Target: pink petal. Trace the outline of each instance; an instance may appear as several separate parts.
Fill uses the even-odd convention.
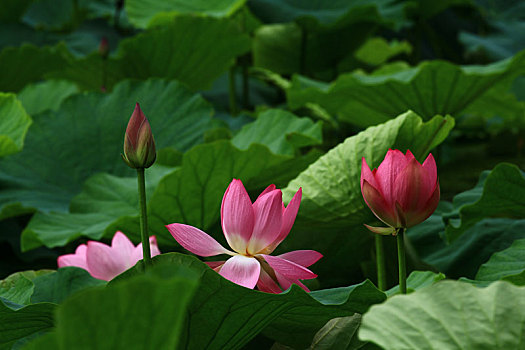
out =
[[[233,253],[223,247],[214,239],[203,231],[191,226],[182,224],[174,223],[166,226],[169,231],[178,243],[184,248],[197,255],[206,257],[215,255],[224,254],[234,255]]]
[[[135,249],[134,245],[129,239],[126,235],[119,231],[117,231],[114,236],[112,240],[111,246],[113,250],[114,254],[119,254],[122,261],[126,261],[130,264],[135,264],[131,262],[131,258]]]
[[[140,243],[134,248],[130,261],[131,265],[135,265],[138,261],[143,259],[143,252],[142,243]],[[158,247],[156,237],[151,235],[149,239],[150,243],[150,251],[151,257],[153,257],[161,254],[161,253]]]
[[[247,257],[242,255],[236,255],[226,261],[219,273],[225,278],[233,282],[244,287],[253,289],[257,283],[260,273],[260,263],[254,258]]]
[[[384,196],[385,201],[388,205],[393,207],[395,200],[393,196],[394,192],[394,183],[400,172],[408,165],[407,158],[401,151],[389,149],[383,161],[378,168],[375,174],[375,180],[377,181],[378,187],[373,186]]]
[[[427,189],[426,179],[426,171],[414,157],[403,170],[398,175],[395,182],[393,196],[400,205],[404,213],[416,211],[428,200],[431,191]]]
[[[281,288],[277,285],[277,284],[264,269],[261,269],[259,279],[257,283],[257,286],[259,290],[264,292],[278,294],[282,292]]]
[[[291,200],[286,208],[284,209],[282,217],[282,224],[280,233],[276,240],[272,243],[270,252],[274,250],[288,235],[295,221],[299,208],[302,196],[302,188],[300,188],[295,194]]]
[[[278,257],[292,262],[301,266],[306,267],[310,266],[319,260],[323,255],[317,251],[311,250],[297,250],[278,255]]]
[[[115,250],[105,244],[94,241],[89,241],[87,248],[86,258],[88,269],[92,276],[96,278],[108,281],[112,279],[132,266],[127,261],[122,260],[120,254],[116,253]]]
[[[363,183],[362,191],[363,197],[366,203],[372,211],[376,217],[382,221],[386,224],[393,227],[397,227],[399,220],[394,210],[387,203],[379,191],[372,186],[365,180]]]
[[[439,203],[440,195],[440,189],[439,184],[437,181],[431,196],[423,206],[418,208],[416,212],[406,214],[408,217],[407,227],[411,227],[416,225],[424,221],[434,212],[437,207]]]
[[[286,290],[291,287],[292,284],[296,284],[301,287],[301,288],[307,292],[311,291],[302,283],[297,279],[289,279],[282,275],[277,272],[275,272],[277,279],[283,290]]]
[[[256,254],[276,240],[281,231],[282,219],[282,192],[279,190],[274,190],[258,198],[253,205],[253,209],[255,216],[255,222],[252,235],[249,240],[247,253]]]
[[[428,192],[429,198],[432,194],[434,189],[435,189],[435,185],[437,181],[437,169],[435,160],[432,154],[430,153],[427,157],[422,166],[426,171],[426,176],[424,176],[427,189],[427,194]]]
[[[273,184],[270,185],[262,192],[261,193],[258,197],[257,199],[258,199],[264,195],[270,192],[275,190],[276,188],[277,187]]]
[[[59,268],[67,266],[74,266],[82,268],[88,271],[86,259],[86,254],[87,246],[84,244],[80,244],[76,249],[75,254],[68,254],[58,257],[57,262]]]
[[[364,157],[362,157],[361,176],[360,182],[361,184],[361,188],[362,188],[364,180],[365,180],[374,187],[378,189],[379,186],[376,181],[374,173],[376,173],[378,169],[376,169],[372,172],[366,161]]]
[[[228,243],[232,249],[239,253],[246,253],[247,244],[252,234],[255,220],[254,214],[251,201],[241,181],[237,179],[233,179],[226,191],[223,197],[221,208],[221,223],[224,234]]]
[[[285,277],[292,280],[299,279],[311,279],[318,277],[313,272],[302,266],[293,262],[286,260],[276,256],[266,255],[261,255],[270,266],[273,269],[277,272],[281,274]]]

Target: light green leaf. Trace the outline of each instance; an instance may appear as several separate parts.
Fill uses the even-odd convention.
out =
[[[359,339],[374,342],[386,350],[393,349],[419,349],[424,348],[445,350],[454,349],[475,349],[479,350],[510,349],[519,349],[525,346],[523,331],[525,327],[525,315],[522,311],[525,307],[525,287],[518,287],[506,282],[496,282],[486,288],[478,288],[466,283],[454,281],[442,281],[430,287],[412,294],[392,297],[382,304],[374,306],[364,315],[359,333]]]
[[[12,345],[18,340],[38,332],[51,329],[54,324],[53,316],[56,306],[55,304],[47,303],[34,304],[22,307],[19,305],[8,305],[2,300],[0,300],[0,348],[5,349],[10,349]]]
[[[0,157],[6,156],[20,151],[23,147],[25,137],[30,125],[32,124],[32,119],[26,112],[23,106],[14,94],[6,93],[0,93]]]
[[[389,59],[403,53],[410,54],[412,50],[411,45],[406,41],[402,41],[400,42],[396,40],[389,42],[380,37],[374,37],[367,40],[354,54],[355,58],[360,61],[369,65],[376,66],[383,64]]]
[[[59,44],[53,47],[37,47],[29,44],[25,44],[19,47],[7,47],[0,52],[0,67],[4,67],[0,80],[0,91],[18,91],[24,87],[27,83],[40,80],[46,73],[63,68],[66,64],[70,56],[64,44]]]
[[[294,76],[291,87],[287,91],[288,104],[292,108],[298,108],[308,103],[317,103],[328,112],[336,116],[342,121],[364,127],[387,121],[392,117],[410,109],[427,119],[437,114],[450,114],[457,117],[471,104],[482,97],[491,88],[500,83],[508,82],[525,70],[525,51],[511,58],[485,66],[459,66],[443,61],[424,62],[416,67],[384,75],[366,75],[362,73],[350,73],[342,75],[331,84],[325,84],[299,76]]]
[[[158,80],[151,80],[144,82],[123,82],[116,86],[112,94],[92,93],[73,96],[65,101],[57,112],[49,111],[38,115],[26,140],[24,151],[0,161],[0,180],[3,190],[0,194],[1,217],[39,210],[44,212],[55,211],[66,211],[72,197],[80,192],[82,184],[88,177],[98,172],[108,172],[115,175],[133,176],[133,172],[120,158],[125,129],[136,102],[140,102],[142,109],[149,120],[154,134],[157,148],[174,147],[182,151],[186,150],[203,141],[203,135],[210,126],[212,108],[199,96],[191,93],[178,83]]]
[[[29,270],[11,274],[11,275],[0,281],[0,297],[8,300],[11,302],[22,305],[26,305],[30,303],[30,299],[34,289],[34,283],[32,282],[35,278],[53,272],[50,270],[41,270],[37,271]]]
[[[349,350],[360,349],[365,344],[357,338],[357,331],[361,322],[361,314],[357,313],[351,316],[334,318],[329,321],[317,332],[309,349],[314,350]]]
[[[525,239],[520,239],[513,242],[513,244],[507,249],[494,253],[488,261],[480,267],[476,276],[476,280],[487,281],[495,281],[503,279],[509,280],[513,283],[521,286],[525,285]]]
[[[478,184],[472,193],[479,194],[482,189],[482,193],[477,201],[464,203],[460,201],[453,201],[456,209],[453,213],[448,214],[449,224],[446,230],[446,236],[450,241],[454,241],[459,237],[469,228],[481,220],[488,217],[497,217],[520,218],[525,217],[525,177],[523,173],[517,166],[506,163],[502,163],[498,165],[487,175],[485,180],[480,180]],[[460,224],[457,224],[457,219],[455,213],[459,213]]]
[[[446,278],[444,274],[440,273],[435,273],[431,271],[412,271],[408,277],[406,281],[407,285],[407,292],[411,292],[427,287],[436,283]],[[385,292],[389,297],[399,293],[399,284]]]
[[[59,304],[75,293],[83,289],[95,286],[105,285],[107,282],[93,278],[86,270],[76,267],[65,267],[48,274],[36,277],[33,281],[34,287],[34,291],[31,297],[31,303],[50,302]]]
[[[255,122],[245,125],[237,135],[232,140],[232,144],[242,150],[246,150],[252,142],[266,145],[275,154],[294,155],[295,151],[300,147],[321,144],[322,140],[322,127],[321,122],[314,123],[313,121],[307,118],[298,118],[291,113],[282,110],[272,109],[260,114]]]
[[[74,83],[67,81],[51,81],[53,80],[28,85],[18,93],[17,97],[21,102],[28,114],[35,115],[47,110],[57,110],[62,102],[68,97],[78,92],[78,89]]]
[[[246,0],[195,0],[191,2],[180,0],[169,0],[165,1],[159,0],[148,0],[144,1],[136,0],[128,0],[125,4],[125,9],[131,23],[138,28],[146,28],[154,19],[157,15],[164,16],[175,16],[181,14],[186,14],[207,15],[215,17],[224,17],[229,16],[243,6]]]
[[[239,349],[263,329],[266,336],[297,348],[304,348],[309,345],[316,332],[330,319],[356,313],[364,313],[373,303],[379,303],[385,300],[385,295],[374,287],[369,281],[353,286],[307,293],[295,285],[280,295],[264,293],[239,286],[225,279],[194,257],[175,253],[170,253],[155,257],[154,262],[175,264],[179,266],[188,266],[197,270],[202,274],[201,282],[189,307],[185,332],[187,336],[179,348],[184,349]],[[135,268],[118,277],[116,281],[141,272]]]

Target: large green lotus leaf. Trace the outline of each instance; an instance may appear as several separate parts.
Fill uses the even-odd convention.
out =
[[[373,304],[382,302],[387,298],[368,281],[353,286],[312,292],[307,293],[295,285],[282,294],[270,294],[245,288],[228,281],[194,257],[176,253],[168,253],[155,257],[153,262],[177,264],[179,266],[188,266],[201,272],[201,282],[189,307],[185,332],[186,336],[180,345],[180,349],[239,349],[257,334],[264,330],[265,336],[281,341],[283,337],[287,344],[299,348],[304,348],[309,345],[316,332],[330,319],[356,313],[363,313]],[[139,269],[135,268],[118,277],[115,282],[141,272]]]
[[[50,303],[42,303],[23,306],[11,303],[0,298],[0,349],[11,349],[11,346],[20,339],[42,331],[49,330],[54,326],[54,319],[53,315],[57,305]]]
[[[7,47],[0,52],[0,66],[4,68],[0,80],[0,91],[17,91],[21,89],[28,83],[40,80],[46,73],[63,68],[67,62],[70,56],[64,44],[59,44],[53,47],[37,47],[29,44],[25,44],[19,47]]]
[[[354,57],[358,60],[369,65],[374,66],[381,65],[391,58],[404,53],[407,54],[411,53],[412,49],[411,45],[406,41],[401,41],[394,40],[390,42],[381,37],[374,37],[369,39],[355,52]]]
[[[443,61],[435,61],[425,62],[416,67],[388,74],[375,75],[377,74],[366,75],[360,72],[344,74],[331,84],[322,83],[299,76],[294,76],[291,87],[287,91],[288,102],[291,108],[298,108],[308,103],[317,103],[328,112],[337,116],[340,120],[360,126],[374,125],[388,120],[393,116],[410,109],[427,119],[437,114],[449,114],[456,116],[460,114],[472,103],[481,98],[491,88],[497,84],[507,82],[525,70],[525,51],[511,58],[485,66],[459,66]]]
[[[58,307],[56,313],[56,327],[51,336],[55,341],[47,339],[42,343],[36,340],[43,350],[57,349],[56,344],[60,344],[58,349],[177,349],[187,307],[198,283],[198,274],[176,266],[161,266],[163,269],[156,268],[146,274],[141,274],[130,279],[104,288],[94,288],[75,294]]]
[[[168,25],[152,29],[131,38],[122,41],[119,46],[118,57],[115,59],[125,77],[144,79],[151,77],[159,77],[179,80],[194,90],[209,88],[212,82],[228,69],[236,57],[250,50],[250,39],[246,34],[242,34],[234,21],[226,19],[217,19],[209,17],[189,16],[178,16],[176,21]]]
[[[77,25],[81,19],[78,6],[78,1],[70,0],[62,0],[58,1],[50,0],[41,0],[37,1],[33,1],[23,16],[22,21],[27,24],[39,29],[50,30],[58,30]]]
[[[360,325],[362,316],[357,313],[351,316],[333,318],[324,325],[315,336],[309,349],[312,350],[348,350],[363,349],[365,343],[359,340],[357,336],[357,331]]]
[[[525,177],[523,173],[517,166],[506,163],[501,163],[494,168],[486,177],[485,181],[480,181],[474,190],[476,194],[482,191],[481,197],[476,201],[463,203],[455,201],[456,210],[454,213],[458,212],[460,221],[459,226],[453,214],[449,214],[450,220],[446,230],[446,235],[449,240],[454,241],[463,234],[467,229],[486,217],[496,217],[523,218],[525,215]]]
[[[354,136],[350,137],[321,157],[292,181],[284,191],[284,199],[288,200],[302,186],[303,194],[301,205],[293,231],[283,243],[283,247],[288,250],[301,249],[316,249],[325,256],[320,262],[318,269],[322,278],[331,279],[334,284],[341,283],[356,270],[360,270],[360,263],[370,255],[369,249],[372,236],[364,227],[364,223],[374,224],[374,216],[363,200],[360,188],[361,160],[364,156],[370,167],[377,167],[383,159],[389,147],[403,150],[410,149],[421,162],[428,152],[444,140],[454,125],[454,120],[450,117],[437,116],[425,123],[414,112],[408,112],[388,122],[368,129]]]
[[[407,236],[421,260],[425,263],[430,265],[452,278],[467,277],[473,279],[481,265],[487,262],[494,253],[506,249],[516,240],[525,238],[525,220],[517,220],[502,218],[489,218],[481,220],[468,229],[456,240],[451,243],[447,243],[444,237],[445,226],[443,220],[443,212],[438,209],[435,214],[424,222],[408,230]]]
[[[492,350],[497,349],[522,349],[525,345],[523,331],[525,327],[525,287],[518,287],[506,282],[496,282],[486,288],[478,288],[466,283],[455,281],[442,281],[433,286],[411,294],[389,298],[385,303],[371,307],[363,317],[359,335],[360,339],[374,342],[386,350],[392,349],[419,349],[424,348],[445,350],[462,349]]]
[[[20,151],[23,147],[26,134],[33,121],[15,95],[10,93],[0,93],[0,157],[6,156]]]
[[[137,177],[119,177],[112,175],[100,173],[90,178],[84,183],[82,192],[72,199],[69,212],[39,212],[34,215],[22,233],[21,244],[23,252],[43,245],[50,247],[63,246],[81,236],[85,236],[91,239],[98,240],[104,237],[112,237],[115,232],[113,226],[121,217],[134,217],[139,215],[139,208],[137,184]],[[149,199],[162,177],[172,169],[155,165],[146,171],[146,194]],[[135,236],[135,241],[139,242],[141,237]]]
[[[10,275],[1,281],[0,282],[0,297],[8,300],[11,302],[22,305],[26,305],[30,303],[32,295],[34,291],[34,285],[32,281],[37,277],[51,273],[51,270],[39,270],[37,271],[29,270],[27,271],[17,272]]]
[[[381,0],[377,1],[366,0],[354,1],[350,2],[342,0],[337,0],[326,2],[315,0],[251,0],[248,4],[252,12],[265,23],[285,23],[295,21],[312,30],[330,27],[339,27],[350,23],[361,22],[367,22],[380,23],[398,28],[406,23],[403,10],[405,5],[391,0]]]
[[[300,26],[296,23],[285,23],[283,24],[272,24],[259,27],[254,33],[253,48],[254,65],[259,68],[267,69],[280,74],[300,73],[326,80],[335,79],[338,73],[338,64],[349,56],[367,39],[376,27],[367,23],[357,23],[344,26],[340,28],[334,28],[329,30],[304,34]]]
[[[57,110],[62,102],[68,97],[78,92],[78,89],[75,84],[69,81],[55,81],[51,80],[28,85],[16,95],[21,102],[28,114],[35,115],[47,110]]]
[[[152,127],[158,149],[173,147],[183,151],[202,141],[204,132],[210,127],[211,107],[199,96],[191,93],[178,83],[158,80],[152,80],[144,82],[121,82],[111,94],[94,93],[72,96],[63,103],[59,111],[55,112],[49,111],[36,116],[23,151],[0,162],[0,203],[2,210],[0,217],[31,211],[38,209],[44,212],[55,211],[66,211],[72,197],[81,191],[82,183],[95,172],[108,172],[115,175],[133,176],[133,172],[120,158],[125,129],[134,107],[135,102],[139,102]]]
[[[33,279],[34,289],[31,299],[31,303],[50,302],[59,304],[75,293],[83,289],[106,284],[107,282],[93,278],[86,270],[76,267],[65,267],[51,273],[39,276]]]
[[[246,0],[196,0],[191,2],[180,0],[170,0],[166,1],[160,0],[148,0],[144,1],[136,0],[128,0],[125,4],[125,8],[130,22],[135,26],[139,28],[146,28],[157,14],[165,15],[192,14],[207,15],[215,17],[225,17],[232,14],[243,6]]]
[[[494,253],[486,263],[481,266],[476,276],[476,280],[487,281],[496,281],[502,279],[509,280],[518,285],[525,285],[525,239],[520,239],[513,242],[513,244],[508,248],[499,252]]]
[[[431,271],[412,271],[406,280],[407,288],[408,293],[427,287],[436,283],[446,278],[444,274],[440,273],[435,273]],[[389,297],[396,294],[399,294],[399,284],[385,292]]]
[[[322,127],[321,122],[314,123],[311,119],[305,118],[298,118],[290,112],[275,109],[271,109],[260,114],[255,122],[245,125],[232,140],[232,144],[241,150],[245,150],[253,143],[258,143],[266,145],[273,153],[277,154],[294,155],[295,151],[300,147],[320,144],[322,141]]]

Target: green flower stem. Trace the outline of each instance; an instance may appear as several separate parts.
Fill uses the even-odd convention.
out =
[[[232,116],[236,116],[237,114],[236,92],[235,82],[235,65],[229,69],[229,96],[230,112]]]
[[[399,279],[399,285],[400,291],[403,295],[407,293],[406,280],[406,269],[405,248],[404,239],[405,229],[403,228],[399,228],[397,234],[397,245],[398,257]]]
[[[147,218],[146,198],[145,185],[145,168],[137,168],[138,189],[139,193],[140,215],[140,226],[141,236],[143,251],[143,260],[146,266],[150,266],[152,262],[151,261],[150,245],[149,240]]]
[[[378,284],[378,288],[383,292],[386,288],[386,281],[385,264],[383,240],[383,236],[376,234],[375,237],[376,259],[377,274]]]

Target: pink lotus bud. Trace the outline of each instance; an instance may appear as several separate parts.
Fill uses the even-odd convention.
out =
[[[156,161],[156,152],[154,140],[149,122],[141,110],[138,102],[130,119],[126,130],[124,144],[124,153],[122,156],[125,162],[132,168],[148,168]]]
[[[106,37],[103,37],[100,42],[98,50],[100,55],[104,58],[107,58],[109,53],[109,45],[108,41]]]
[[[421,166],[409,150],[404,155],[401,151],[390,149],[379,167],[371,171],[363,156],[362,158],[361,179],[361,190],[365,201],[375,215],[392,229],[366,226],[372,231],[381,234],[397,234],[394,229],[412,227],[426,220],[435,210],[438,204],[440,196],[440,190],[438,181],[436,163],[431,153]]]

